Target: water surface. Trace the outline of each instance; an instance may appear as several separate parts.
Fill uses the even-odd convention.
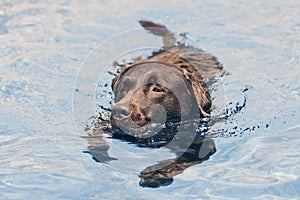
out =
[[[199,1],[152,1],[146,2],[126,1],[87,1],[83,3],[65,0],[59,3],[54,1],[4,1],[0,2],[0,172],[0,199],[93,199],[151,199],[155,198],[200,199],[229,199],[251,198],[278,199],[299,198],[300,190],[300,156],[299,151],[300,137],[300,68],[300,20],[299,1]],[[217,151],[208,161],[191,167],[176,177],[172,185],[155,189],[143,188],[139,186],[138,170],[154,162],[154,157],[139,163],[139,156],[158,150],[140,149],[119,141],[114,141],[110,153],[114,157],[120,159],[111,164],[96,163],[89,154],[81,153],[87,149],[86,141],[78,136],[82,133],[76,128],[73,115],[73,86],[84,60],[99,42],[123,31],[138,28],[139,19],[148,19],[168,26],[173,31],[186,32],[206,50],[217,56],[229,73],[222,81],[222,91],[214,94],[217,105],[226,107],[242,101],[247,95],[247,105],[243,110],[229,119],[222,127],[229,132],[234,129],[234,136],[219,137],[215,139]],[[255,127],[253,131],[242,131],[249,127]],[[161,149],[162,156],[170,152]],[[249,88],[247,92],[242,92],[244,88]],[[126,156],[121,155],[126,149]],[[120,170],[120,166],[124,166],[124,170]],[[218,94],[222,95],[220,102]]]

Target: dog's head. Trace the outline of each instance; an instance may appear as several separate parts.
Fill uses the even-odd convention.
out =
[[[117,128],[122,130],[124,132],[129,132],[138,135],[146,131],[154,123],[162,124],[168,121],[177,122],[181,120],[183,116],[186,118],[192,113],[196,111],[202,115],[206,115],[210,108],[211,100],[208,91],[201,86],[194,74],[186,71],[173,65],[157,62],[143,62],[123,69],[119,75],[115,77],[112,83],[112,87],[115,97],[115,104],[112,109],[112,114],[111,118],[113,130]]]

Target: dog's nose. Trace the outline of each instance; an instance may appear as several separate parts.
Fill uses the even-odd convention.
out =
[[[117,120],[123,119],[130,116],[130,113],[128,109],[128,105],[124,104],[115,104],[112,109],[112,117]]]

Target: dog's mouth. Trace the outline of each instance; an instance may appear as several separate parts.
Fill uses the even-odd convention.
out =
[[[148,138],[154,135],[165,126],[164,123],[152,123],[151,120],[143,120],[145,121],[135,123],[131,118],[132,117],[127,117],[127,118],[115,120],[117,119],[113,118],[112,119],[112,133],[114,134],[118,134],[127,135],[138,138]]]
[[[174,115],[170,115],[164,108],[164,107],[159,104],[153,104],[149,109],[145,109],[140,112],[136,112],[137,108],[136,107],[134,112],[130,107],[128,110],[121,104],[116,104],[114,108],[113,106],[111,119],[112,129],[113,133],[118,134],[126,134],[138,138],[147,138],[151,137],[161,130],[165,125],[168,120],[170,120],[170,116],[176,116]]]
[[[160,123],[154,122],[148,122],[144,124],[137,124],[133,122],[131,118],[126,118],[121,120],[117,120],[112,117],[111,120],[112,129],[111,130],[113,137],[131,142],[136,144],[140,146],[149,147],[159,147],[165,145],[173,139],[177,132],[178,128],[178,120],[174,119],[170,121],[171,120],[164,121]]]

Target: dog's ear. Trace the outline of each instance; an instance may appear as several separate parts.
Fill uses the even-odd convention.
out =
[[[209,112],[211,107],[211,97],[207,88],[200,85],[200,83],[192,83],[193,88],[194,92],[196,98],[200,109],[203,116],[209,116]]]
[[[131,66],[128,67],[124,66],[121,68],[121,72],[112,80],[111,87],[113,92],[114,90],[114,89],[117,83],[123,74],[127,71],[128,71],[128,70]]]
[[[205,116],[209,116],[209,112],[211,107],[211,101],[212,103],[211,97],[207,88],[206,85],[201,85],[199,81],[199,77],[193,73],[191,73],[187,71],[183,71],[183,74],[185,77],[190,83],[193,89],[194,94],[196,98],[198,105],[202,115]]]
[[[113,92],[114,90],[114,89],[116,85],[116,84],[120,78],[120,74],[118,74],[112,81],[111,86]]]

